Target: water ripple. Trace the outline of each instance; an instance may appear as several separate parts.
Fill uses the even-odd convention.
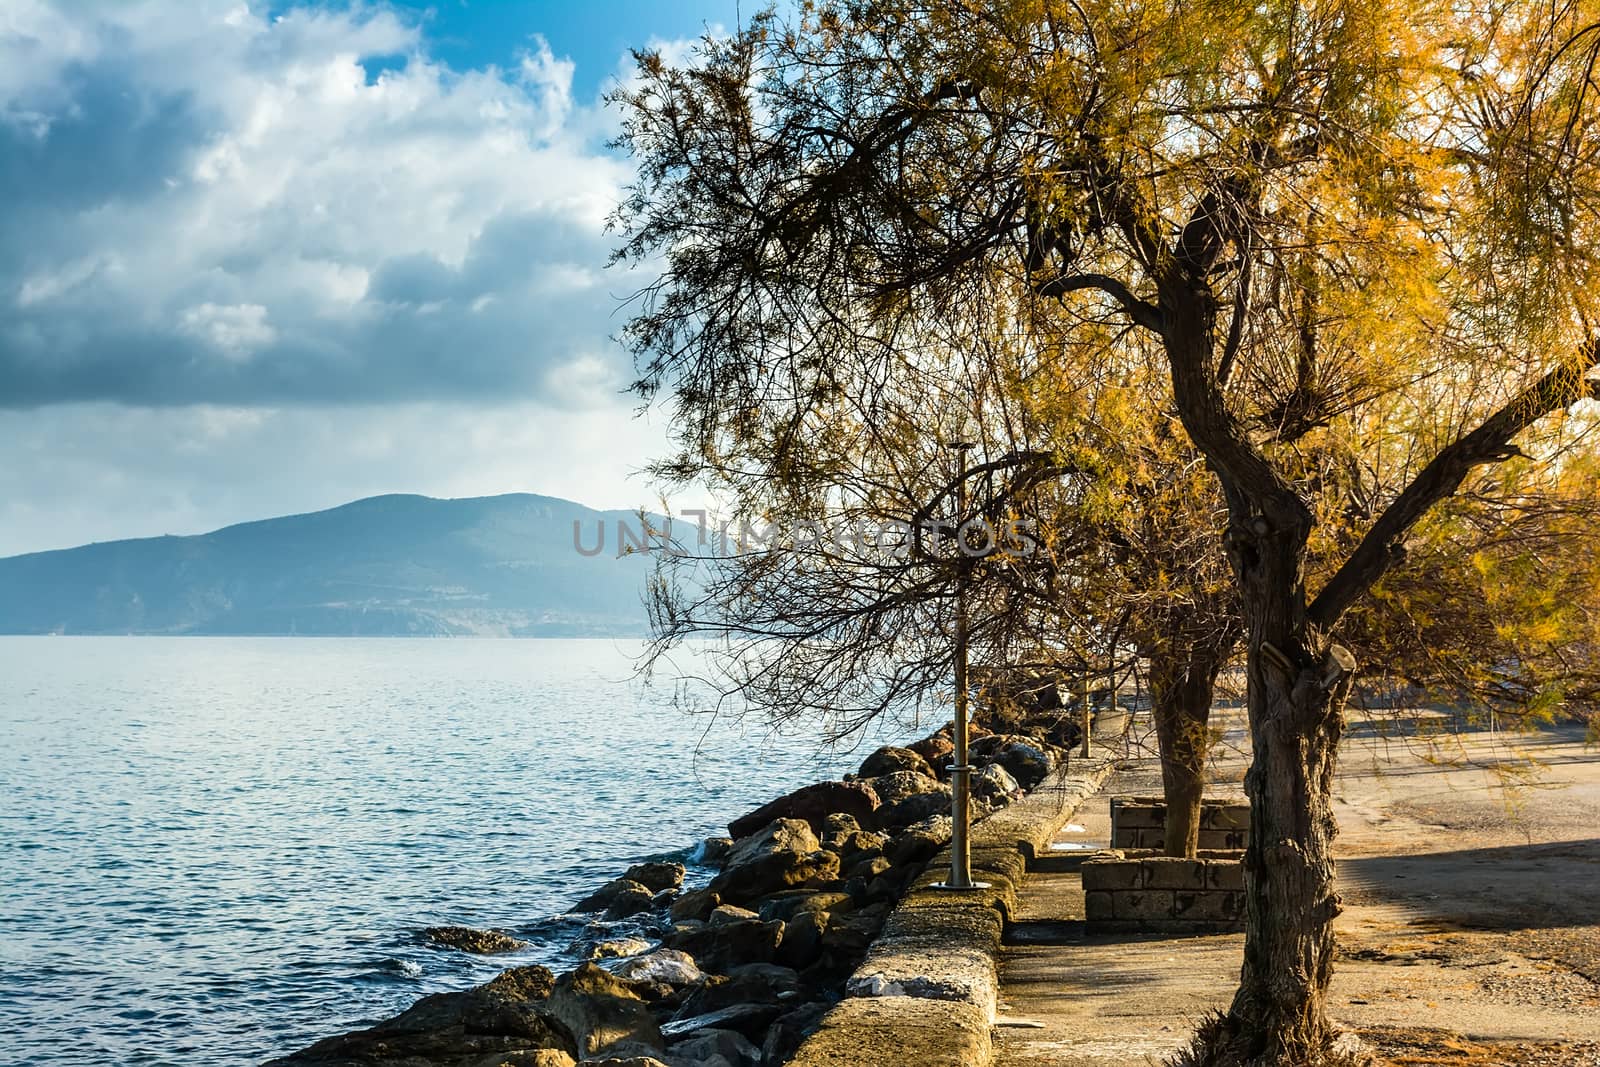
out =
[[[776,792],[851,765],[861,753],[816,754],[807,741],[706,724],[646,700],[626,680],[633,648],[606,641],[0,638],[0,712],[8,742],[0,748],[0,936],[0,1023],[6,1064],[167,1065],[257,1061],[392,1014],[420,995],[482,981],[515,962],[574,963],[589,934],[565,908],[633,860],[689,846]],[[448,924],[507,929],[531,947],[488,960],[441,949],[415,936],[422,927]]]

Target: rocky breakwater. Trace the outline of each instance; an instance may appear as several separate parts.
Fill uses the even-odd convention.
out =
[[[704,841],[696,855],[716,872],[705,885],[685,886],[685,867],[669,862],[637,864],[578,903],[575,910],[611,920],[633,920],[641,935],[592,945],[590,961],[559,977],[539,966],[516,967],[476,989],[427,997],[397,1017],[363,1031],[324,1040],[269,1067],[384,1065],[388,1067],[771,1067],[786,1062],[837,1001],[898,900],[950,838],[949,738],[941,732],[906,748],[882,747],[865,760],[856,774],[798,789],[730,823],[730,836]],[[1007,805],[1044,779],[1067,754],[1049,725],[1027,732],[980,736],[974,743],[974,818]]]

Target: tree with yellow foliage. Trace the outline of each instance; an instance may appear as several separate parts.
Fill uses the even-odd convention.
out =
[[[1005,284],[1030,294],[1032,344],[1082,372],[1120,381],[1142,349],[1158,352],[1168,384],[1145,398],[1151,424],[1171,412],[1209,468],[1226,507],[1221,532],[1244,624],[1253,763],[1245,781],[1254,812],[1247,868],[1247,936],[1239,990],[1228,1012],[1202,1029],[1189,1063],[1291,1065],[1338,1060],[1323,1004],[1333,960],[1332,782],[1356,661],[1338,638],[1398,587],[1394,576],[1412,543],[1465,538],[1473,509],[1440,510],[1448,501],[1486,499],[1491,541],[1468,555],[1483,572],[1541,573],[1512,547],[1518,509],[1582,466],[1581,459],[1543,452],[1564,412],[1580,427],[1593,418],[1600,155],[1600,3],[1163,0],[867,0],[810,5],[793,28],[765,18],[728,40],[708,42],[699,66],[673,69],[649,54],[621,98],[630,111],[622,140],[641,160],[640,180],[621,213],[625,259],[662,259],[629,330],[647,396],[669,384],[687,455],[737,458],[751,413],[776,400],[799,409],[898,369],[897,333]],[[1517,662],[1563,635],[1490,626]],[[1478,605],[1486,619],[1509,606],[1487,585]]]

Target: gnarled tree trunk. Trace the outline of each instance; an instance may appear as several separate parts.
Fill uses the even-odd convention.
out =
[[[1349,678],[1324,686],[1327,675],[1321,669],[1285,667],[1275,643],[1251,648],[1249,708],[1255,754],[1245,782],[1252,806],[1251,838],[1245,857],[1247,911],[1245,947],[1240,986],[1231,1007],[1212,1035],[1213,1062],[1279,1067],[1323,1062],[1333,1036],[1324,1011],[1334,951],[1331,923],[1340,910],[1332,851],[1336,828],[1330,800]]]
[[[1258,516],[1230,530],[1229,544],[1248,627],[1248,710],[1254,756],[1244,784],[1251,803],[1250,841],[1245,855],[1246,937],[1240,985],[1228,1013],[1201,1030],[1199,1063],[1256,1067],[1295,1067],[1339,1062],[1331,1052],[1335,1034],[1324,1013],[1333,960],[1332,922],[1340,910],[1332,851],[1336,828],[1331,799],[1346,701],[1353,679],[1353,660],[1309,624],[1300,567],[1310,521],[1283,513],[1276,524]]]

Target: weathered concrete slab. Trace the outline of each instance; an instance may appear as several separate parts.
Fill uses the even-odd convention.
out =
[[[901,996],[850,998],[837,1005],[824,1019],[821,1029],[805,1042],[789,1062],[789,1067],[982,1067],[993,1059],[989,1018],[973,1005]]]
[[[1195,1022],[1205,1011],[1225,1006],[1237,981],[1241,937],[1196,937],[1090,933],[1083,921],[1089,908],[1110,909],[1111,892],[1084,893],[1082,880],[1075,872],[1030,872],[1001,962],[1002,989],[994,1040],[996,1067],[1125,1067],[1157,1063],[1186,1044]],[[1072,821],[1084,827],[1083,839],[1102,841],[1109,839],[1109,806],[1103,798],[1079,811]],[[1125,790],[1159,785],[1159,769],[1142,761],[1136,768],[1119,772],[1117,785]]]
[[[1047,852],[1052,838],[1112,772],[1112,762],[1103,758],[1055,773],[1025,798],[975,825],[972,835],[973,880],[990,883],[987,889],[957,892],[933,887],[948,874],[950,857],[948,849],[936,856],[884,925],[884,929],[847,985],[848,996],[900,994],[967,1002],[993,1019],[998,990],[997,961],[1006,920],[1015,913],[1018,890],[1026,873],[1026,857]]]
[[[1018,906],[1018,893],[1030,858],[1048,853],[1051,840],[1113,771],[1113,761],[1097,758],[1056,772],[1030,795],[975,825],[971,836],[973,880],[990,883],[984,890],[952,891],[932,887],[947,876],[951,862],[948,849],[935,856],[890,917],[847,986],[847,998],[826,1016],[822,1031],[807,1040],[791,1063],[809,1067],[886,1067],[891,1064],[985,1066],[992,1056],[989,1032],[998,1000],[998,962],[1005,925]],[[916,1041],[915,1048],[896,1043]]]

